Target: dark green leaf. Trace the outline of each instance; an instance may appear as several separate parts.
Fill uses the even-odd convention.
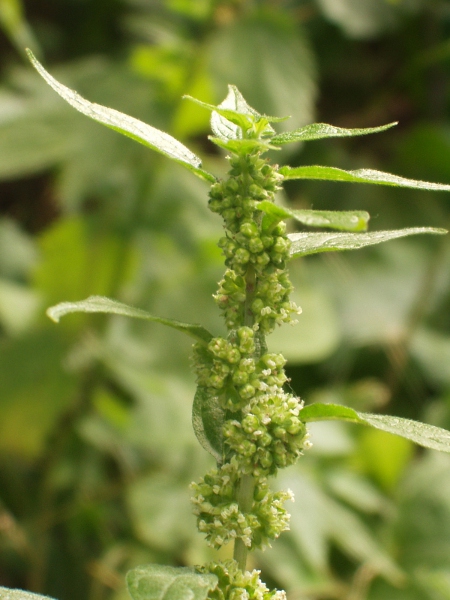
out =
[[[440,184],[429,182],[408,179],[391,174],[369,169],[361,169],[353,171],[347,171],[332,167],[316,166],[289,167],[287,166],[279,168],[279,172],[287,179],[297,179],[322,180],[352,182],[366,183],[427,190],[436,191],[450,191],[450,185]]]
[[[195,434],[201,446],[213,456],[219,464],[223,462],[223,437],[222,430],[225,417],[224,412],[219,403],[217,396],[211,397],[205,388],[198,386],[194,398],[192,416],[192,421]]]
[[[370,215],[364,211],[328,211],[306,210],[292,210],[288,208],[277,205],[269,201],[265,200],[258,203],[257,209],[266,212],[263,221],[263,229],[268,230],[273,225],[284,219],[292,218],[304,225],[312,227],[321,227],[349,231],[366,231]]]
[[[11,589],[4,587],[0,587],[0,600],[49,600],[49,597],[44,595],[38,594],[16,589]]]
[[[127,584],[129,592],[133,600],[206,600],[209,592],[216,588],[218,580],[214,574],[198,574],[194,569],[186,567],[176,567],[152,564],[141,567],[135,568],[127,574]]]
[[[319,233],[311,232],[302,232],[290,234],[288,236],[292,243],[290,251],[291,257],[298,257],[322,252],[335,251],[353,250],[399,238],[411,235],[422,234],[446,234],[448,230],[436,228],[422,227],[420,228],[409,228],[398,230],[378,231],[367,233],[333,233],[323,232]]]
[[[301,418],[304,422],[308,422],[326,420],[339,420],[362,424],[403,437],[416,443],[424,447],[450,453],[450,431],[437,427],[423,423],[403,418],[392,416],[358,412],[348,407],[340,405],[316,403],[305,407],[301,412]]]
[[[365,135],[384,131],[398,124],[394,122],[386,125],[372,128],[354,129],[346,129],[322,123],[316,123],[305,126],[290,132],[284,132],[273,137],[270,142],[276,145],[280,145],[300,141],[308,141],[334,137],[348,137]]]
[[[101,296],[91,296],[84,300],[76,302],[63,302],[48,309],[47,314],[53,321],[58,322],[61,317],[71,313],[104,313],[120,315],[135,318],[156,322],[168,326],[184,333],[203,343],[210,341],[213,336],[206,329],[199,325],[182,323],[178,321],[154,316],[141,309],[129,306],[118,301]]]
[[[159,130],[132,117],[110,108],[98,104],[92,103],[81,97],[78,93],[63,85],[51,76],[37,60],[29,49],[28,55],[33,65],[46,82],[68,103],[81,113],[106,126],[158,152],[176,161],[204,180],[215,182],[215,177],[201,168],[201,159],[192,152],[180,142],[168,134]]]

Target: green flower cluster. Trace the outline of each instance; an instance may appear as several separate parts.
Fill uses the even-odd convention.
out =
[[[272,200],[282,178],[275,168],[259,157],[259,152],[230,157],[231,167],[227,181],[215,183],[211,188],[209,206],[212,211],[220,214],[225,221],[226,235],[219,240],[219,244],[225,256],[225,263],[228,268],[219,286],[215,299],[225,318],[226,324],[229,329],[237,328],[251,316],[254,323],[262,333],[267,334],[273,331],[276,325],[291,321],[291,315],[300,313],[295,303],[289,301],[292,286],[285,268],[289,257],[290,241],[286,235],[286,228],[283,222],[265,223],[257,204],[262,200]]]
[[[289,528],[289,515],[283,506],[285,500],[294,498],[291,491],[270,492],[267,479],[263,478],[258,479],[253,491],[253,499],[251,509],[244,514],[239,507],[237,497],[237,492],[241,471],[237,461],[234,456],[230,462],[210,471],[197,483],[190,484],[194,494],[192,501],[194,506],[194,512],[197,516],[199,530],[204,533],[209,544],[218,549],[223,545],[240,537],[249,549],[270,546],[270,541],[278,537],[281,532]]]
[[[289,298],[292,287],[286,269],[290,244],[284,224],[258,206],[261,201],[272,201],[282,179],[277,170],[260,157],[260,151],[239,154],[233,151],[228,179],[214,184],[211,189],[209,207],[224,218],[226,233],[219,243],[224,255],[227,268],[215,298],[224,316],[229,333],[227,337],[215,337],[206,344],[199,343],[194,346],[194,362],[198,386],[205,391],[205,397],[223,414],[222,441],[222,462],[197,483],[192,484],[194,509],[199,530],[205,534],[209,544],[216,548],[235,540],[249,549],[265,547],[289,527],[289,515],[284,508],[284,502],[293,497],[290,491],[270,492],[266,478],[276,473],[277,469],[294,463],[303,450],[309,446],[307,431],[300,414],[304,403],[283,389],[286,380],[284,356],[266,351],[265,337],[279,324],[289,322],[301,311]],[[240,492],[244,479],[252,484],[245,491],[245,502]]]
[[[212,573],[218,577],[218,586],[207,596],[212,600],[286,600],[286,595],[284,591],[274,590],[269,590],[265,584],[259,579],[260,572],[256,570],[243,572],[238,567],[237,563],[233,560],[229,560],[224,562],[215,562],[201,567],[197,567],[197,571],[201,573]]]

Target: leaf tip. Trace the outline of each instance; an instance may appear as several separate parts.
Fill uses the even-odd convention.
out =
[[[57,306],[51,306],[53,307],[49,307],[46,311],[46,315],[54,322],[59,324],[60,319],[60,315]]]

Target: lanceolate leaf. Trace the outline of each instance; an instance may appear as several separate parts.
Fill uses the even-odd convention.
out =
[[[193,402],[192,421],[195,434],[202,447],[214,457],[220,465],[223,461],[223,437],[222,433],[225,416],[224,412],[219,403],[217,397],[211,397],[205,388],[198,386]]]
[[[329,211],[307,210],[292,210],[288,208],[277,205],[269,201],[265,200],[258,203],[256,209],[264,211],[263,225],[263,229],[268,230],[274,224],[280,221],[288,218],[292,218],[306,226],[315,227],[321,227],[349,231],[366,231],[370,215],[364,211]]]
[[[322,252],[335,251],[353,250],[399,238],[411,235],[420,234],[444,234],[448,232],[445,229],[422,227],[420,228],[408,228],[399,230],[379,231],[364,233],[303,232],[289,234],[288,236],[292,243],[290,251],[291,258],[298,257]]]
[[[176,567],[153,564],[135,568],[126,575],[128,590],[133,600],[206,600],[208,593],[217,587],[218,579],[214,574],[198,574],[194,569],[186,567]]]
[[[46,82],[67,102],[81,113],[106,126],[158,152],[176,161],[204,180],[215,182],[215,177],[201,168],[201,159],[192,152],[180,142],[168,134],[157,129],[137,119],[110,108],[90,102],[82,97],[78,93],[63,85],[51,76],[37,60],[30,50],[26,50],[33,65]]]
[[[339,405],[317,403],[305,407],[300,414],[301,419],[305,422],[311,422],[325,420],[338,420],[351,422],[369,426],[403,437],[416,443],[424,447],[450,453],[450,431],[434,426],[403,418],[392,416],[357,412],[351,408]]]
[[[213,336],[206,329],[199,325],[182,323],[178,321],[154,316],[141,309],[129,306],[118,301],[101,296],[91,296],[84,300],[76,302],[63,302],[48,309],[47,314],[53,321],[58,322],[62,316],[72,313],[82,312],[83,313],[105,313],[114,314],[156,322],[178,330],[203,343],[209,342]]]
[[[384,131],[398,124],[394,122],[386,125],[372,128],[352,129],[346,129],[322,123],[314,123],[290,132],[286,132],[275,135],[271,140],[272,145],[280,145],[300,141],[308,141],[336,137],[348,137],[365,135]]]
[[[29,592],[17,589],[12,589],[0,586],[0,600],[50,600],[48,596],[43,595]]]
[[[297,179],[320,180],[366,183],[425,190],[436,191],[450,191],[450,185],[434,183],[408,179],[391,174],[369,169],[361,169],[353,171],[347,171],[332,167],[316,166],[289,167],[287,166],[279,168],[279,172],[287,179]]]

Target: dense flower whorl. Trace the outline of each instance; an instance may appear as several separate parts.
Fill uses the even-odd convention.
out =
[[[241,571],[234,560],[230,560],[223,562],[215,562],[197,568],[198,573],[210,573],[218,576],[218,584],[216,588],[207,595],[210,600],[286,600],[286,595],[284,591],[274,590],[269,590],[265,584],[259,579],[260,571],[255,570],[251,571]]]
[[[275,474],[278,468],[286,467],[294,463],[304,450],[310,446],[305,425],[298,416],[303,405],[299,400],[291,395],[280,390],[274,393],[269,392],[258,396],[256,400],[250,404],[241,421],[229,420],[225,423],[224,432],[226,443],[235,453],[242,472],[257,477],[266,476]]]
[[[255,485],[251,510],[245,514],[238,508],[237,493],[240,471],[237,461],[233,459],[221,467],[210,471],[197,483],[192,483],[191,488],[194,493],[192,501],[197,519],[199,530],[204,533],[209,544],[217,549],[239,537],[249,549],[262,548],[270,545],[270,541],[276,539],[281,532],[289,528],[289,515],[284,507],[284,502],[289,499],[293,501],[293,494],[289,491],[270,492],[266,478],[260,478]]]

